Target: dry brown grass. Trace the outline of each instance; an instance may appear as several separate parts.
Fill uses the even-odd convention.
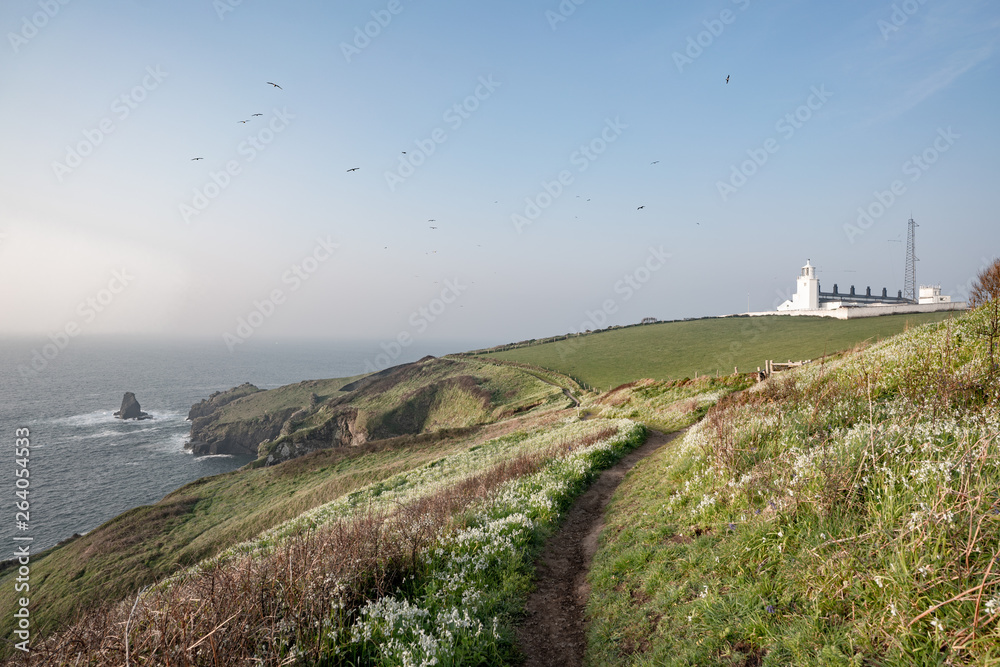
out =
[[[372,510],[290,539],[264,557],[234,559],[209,570],[192,573],[172,584],[150,589],[124,601],[88,612],[70,627],[35,645],[30,656],[15,656],[14,664],[121,665],[269,665],[292,664],[292,646],[307,663],[319,659],[331,643],[343,638],[365,603],[405,587],[410,577],[422,575],[423,556],[443,534],[462,525],[462,510],[487,497],[505,482],[538,471],[545,462],[613,435],[616,429],[610,427],[583,439],[558,443],[542,451],[529,453],[499,464],[437,492],[386,511]]]

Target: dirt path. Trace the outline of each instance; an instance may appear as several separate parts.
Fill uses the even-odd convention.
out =
[[[679,433],[665,434],[651,430],[646,442],[602,474],[571,508],[558,532],[549,540],[538,562],[535,581],[536,588],[526,604],[527,617],[523,626],[518,629],[519,644],[526,657],[526,667],[557,666],[577,667],[582,664],[586,644],[584,614],[589,592],[586,576],[598,545],[598,539],[603,526],[604,511],[610,499],[627,472],[640,460],[675,438]]]

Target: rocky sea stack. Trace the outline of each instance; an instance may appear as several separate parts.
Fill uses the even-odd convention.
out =
[[[140,420],[153,418],[147,413],[142,411],[139,403],[136,398],[134,393],[127,391],[124,395],[120,410],[114,413],[115,417],[121,419],[127,419]]]

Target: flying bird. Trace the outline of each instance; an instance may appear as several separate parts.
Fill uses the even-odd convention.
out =
[[[251,115],[254,117],[256,117],[264,115],[260,113],[256,113]]]
[[[429,219],[428,222],[436,222],[436,219]]]
[[[194,157],[196,158],[192,158],[191,161],[203,160],[205,158],[201,157]]]
[[[351,168],[347,170],[348,173],[351,172],[359,170],[361,168],[356,167],[355,168]]]
[[[275,83],[271,82],[266,82],[266,83],[275,87],[275,88],[282,89],[283,91],[282,87]]]
[[[659,163],[660,161],[659,160],[651,162],[651,165],[654,165]]]
[[[726,83],[728,84],[730,79],[730,75],[727,75]]]
[[[242,120],[237,122],[244,124],[250,121],[248,120]]]
[[[429,226],[431,227],[429,228],[435,230],[439,228],[436,226]]]
[[[643,206],[639,206],[637,209],[637,210],[641,210],[645,208],[644,204]]]

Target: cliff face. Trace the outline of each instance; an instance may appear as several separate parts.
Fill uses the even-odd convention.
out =
[[[297,438],[286,437],[277,442],[265,441],[260,443],[258,455],[266,458],[266,465],[272,465],[322,449],[359,445],[366,443],[369,437],[364,429],[357,426],[358,411],[353,408],[343,408],[316,428],[309,430],[305,437]],[[290,436],[294,431],[297,418],[307,416],[307,411],[301,410],[289,418],[281,432],[280,436]]]
[[[197,418],[192,421],[190,441],[187,446],[195,455],[216,454],[223,454],[256,456],[259,443],[277,437],[280,433],[282,428],[296,408],[288,408],[279,412],[262,415],[249,420],[221,423],[216,413]]]
[[[489,423],[495,418],[565,401],[560,389],[515,369],[496,367],[472,360],[436,359],[428,356],[420,361],[387,369],[347,384],[331,380],[309,381],[265,391],[248,384],[214,395],[191,408],[190,417],[192,421],[190,449],[197,454],[234,454],[256,456],[258,465],[273,465],[323,449],[356,446],[365,442]]]
[[[277,436],[286,420],[295,409],[289,408],[273,413],[262,414],[246,420],[223,421],[221,410],[226,405],[262,390],[248,383],[223,392],[215,392],[208,398],[192,406],[189,412],[188,419],[192,422],[190,440],[186,447],[196,455],[215,454],[249,455],[256,456],[257,446],[261,441]]]

